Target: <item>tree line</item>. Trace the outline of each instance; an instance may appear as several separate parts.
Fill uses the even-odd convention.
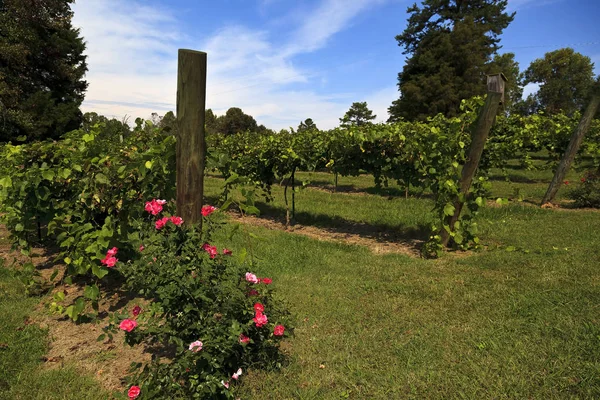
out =
[[[398,77],[399,98],[388,107],[389,121],[422,121],[439,114],[450,117],[460,114],[461,100],[486,94],[486,74],[503,72],[509,81],[502,113],[528,115],[540,112],[551,114],[563,113],[570,115],[582,109],[590,97],[596,80],[591,59],[569,48],[555,50],[532,62],[526,70],[521,71],[513,53],[501,53],[501,34],[515,18],[516,12],[507,13],[507,0],[423,0],[420,5],[415,4],[408,8],[408,23],[404,31],[395,38],[408,58]],[[85,43],[80,31],[72,26],[73,12],[70,7],[74,0],[0,0],[0,142],[54,139],[98,116],[89,115],[86,119],[80,109],[88,85],[84,78],[87,70]],[[206,129],[208,134],[232,135],[242,131],[265,132],[271,131],[237,107],[232,107],[223,115],[217,116],[210,108],[206,113]],[[339,122],[341,126],[359,126],[371,123],[376,117],[365,102],[354,102]],[[297,131],[317,128],[315,122],[309,117],[298,124]],[[523,87],[529,84],[539,85],[538,91],[522,99]],[[175,117],[171,112],[160,118],[165,125],[174,125]]]

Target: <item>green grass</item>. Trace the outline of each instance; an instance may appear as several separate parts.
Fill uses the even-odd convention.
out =
[[[464,254],[449,254],[437,260],[424,260],[396,254],[376,255],[364,247],[314,240],[295,234],[256,227],[248,228],[262,238],[253,245],[259,275],[273,277],[275,287],[289,304],[298,321],[295,338],[289,340],[289,362],[280,372],[252,371],[243,382],[241,397],[267,399],[361,399],[532,398],[600,398],[600,213],[591,211],[545,210],[519,202],[498,208],[484,208],[479,218],[482,242],[490,246],[487,250]],[[418,236],[430,220],[431,200],[369,194],[370,177],[347,178],[354,187],[363,189],[360,196],[309,189],[302,191],[297,196],[298,219],[303,223],[340,229],[349,224],[357,223],[382,229],[402,231],[407,238]],[[258,205],[267,214],[281,216],[284,211],[280,188],[274,188],[275,203]],[[519,182],[523,187],[541,198],[544,192],[532,187],[535,183]],[[208,178],[208,194],[215,194],[220,181]],[[237,236],[233,248],[237,251],[243,247],[243,240]],[[518,171],[534,180],[538,171]],[[546,188],[547,171],[538,184]],[[219,242],[230,247],[223,234]],[[512,245],[516,251],[506,251]]]
[[[0,261],[0,399],[5,400],[31,399],[42,400],[59,399],[63,400],[72,399],[106,399],[110,397],[91,377],[83,376],[71,368],[62,368],[54,370],[46,370],[41,367],[41,358],[45,354],[48,343],[47,332],[34,324],[24,324],[26,319],[39,302],[39,298],[25,296],[23,287],[19,281],[13,277],[12,271],[2,265],[2,258]]]

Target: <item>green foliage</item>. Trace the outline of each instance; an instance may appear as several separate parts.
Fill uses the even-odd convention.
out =
[[[587,171],[576,188],[568,192],[568,197],[575,201],[575,205],[578,207],[587,207],[600,208],[600,169],[596,170],[591,170]]]
[[[87,84],[83,79],[86,70],[85,43],[71,23],[73,13],[70,8],[71,0],[4,0],[0,9],[0,142],[13,141],[20,137],[30,140],[38,140],[48,138],[57,138],[65,132],[79,127],[82,117],[79,107],[83,99]]]
[[[342,127],[357,126],[361,126],[366,124],[370,124],[376,117],[371,110],[367,107],[367,102],[353,102],[350,108],[340,120],[340,124]]]
[[[524,84],[535,83],[541,85],[537,93],[530,95],[528,100],[532,105],[533,111],[543,111],[549,114],[563,113],[570,115],[577,111],[582,111],[585,106],[594,83],[593,63],[590,58],[579,53],[570,48],[563,48],[545,54],[544,58],[534,60],[524,73]]]
[[[297,129],[298,131],[299,132],[307,130],[318,130],[317,126],[311,118],[309,118],[304,121],[303,122],[302,120]]]
[[[499,36],[514,18],[515,13],[509,14],[505,12],[507,1],[485,0],[468,1],[446,0],[425,0],[420,8],[415,4],[407,9],[410,15],[406,29],[395,38],[410,56],[407,60],[402,72],[398,73],[398,87],[400,91],[400,98],[389,107],[390,121],[397,121],[401,119],[422,120],[440,113],[450,117],[459,115],[461,100],[485,94],[485,74],[490,72],[497,73],[497,68],[507,64],[506,59],[493,58],[498,48]]]

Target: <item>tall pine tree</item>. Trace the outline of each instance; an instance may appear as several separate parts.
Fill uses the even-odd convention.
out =
[[[424,0],[420,8],[415,4],[407,10],[410,15],[405,31],[395,38],[410,56],[398,78],[400,96],[388,110],[392,121],[402,118],[410,120],[421,119],[440,113],[450,117],[458,113],[461,100],[485,93],[485,74],[495,72],[494,56],[499,48],[499,36],[514,18],[514,14],[506,13],[507,0]]]
[[[22,135],[28,140],[56,138],[68,131],[79,127],[82,120],[82,114],[79,108],[83,100],[87,84],[83,79],[87,69],[84,42],[79,33],[71,24],[73,13],[70,7],[74,0],[0,0],[0,142],[13,140]]]

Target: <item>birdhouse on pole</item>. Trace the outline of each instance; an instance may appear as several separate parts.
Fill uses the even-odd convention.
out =
[[[506,76],[502,73],[487,75],[487,88],[488,92],[501,93],[501,97],[500,104],[504,104],[504,99],[505,87],[507,80]]]

